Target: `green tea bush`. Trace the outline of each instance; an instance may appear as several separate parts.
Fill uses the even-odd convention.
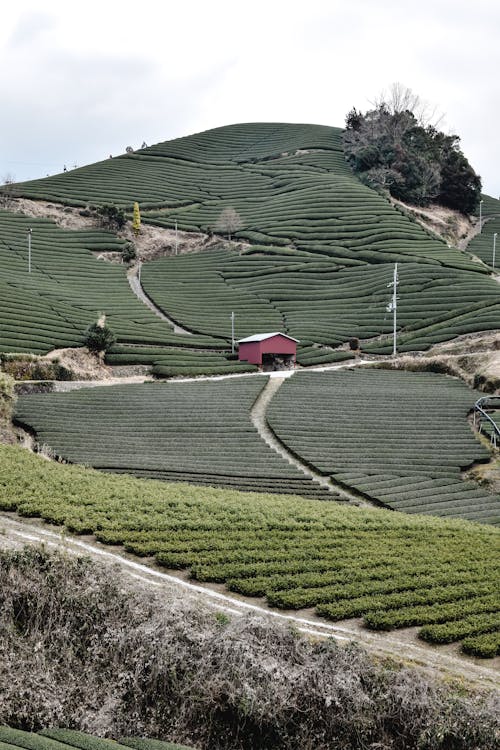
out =
[[[137,750],[177,750],[176,742],[221,750],[302,750],[313,745],[316,750],[362,750],[370,746],[388,750],[443,750],[443,736],[448,750],[493,750],[498,725],[496,696],[486,691],[470,692],[450,681],[439,681],[420,669],[372,659],[359,645],[301,637],[289,626],[252,615],[228,618],[223,625],[211,609],[181,601],[170,594],[140,587],[116,569],[84,558],[33,548],[0,552],[0,588],[3,605],[0,611],[2,670],[0,674],[0,721],[29,731],[51,726],[39,735],[0,726],[0,742],[28,750],[110,750],[123,747],[108,738],[137,735],[172,739],[174,747],[154,740],[119,740]],[[82,729],[93,731],[101,737],[81,733]]]

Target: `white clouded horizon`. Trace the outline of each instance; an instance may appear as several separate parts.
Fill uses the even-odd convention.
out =
[[[264,121],[317,123],[341,127],[352,105],[364,111],[381,91],[399,80],[445,115],[445,130],[459,134],[464,153],[483,180],[484,191],[497,197],[500,193],[498,120],[500,100],[496,76],[500,61],[496,37],[500,18],[497,0],[477,0],[473,5],[450,0],[419,1],[315,0],[300,4],[297,0],[257,0],[243,5],[227,0],[143,1],[88,0],[83,6],[55,0],[22,0],[15,6],[4,8],[0,35],[0,94],[3,105],[0,146],[0,177],[11,172],[19,181],[62,171],[63,166],[82,165],[124,152],[126,146],[139,147],[144,140],[149,144],[232,123]]]

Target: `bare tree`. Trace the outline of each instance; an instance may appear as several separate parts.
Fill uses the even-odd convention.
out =
[[[3,178],[3,185],[0,189],[0,207],[7,209],[11,206],[17,196],[15,185],[15,179],[13,175],[8,172]]]
[[[226,207],[221,213],[214,227],[217,232],[227,233],[229,241],[232,235],[244,226],[242,219],[236,210],[231,207]]]
[[[436,128],[439,126],[444,118],[444,114],[438,113],[437,107],[422,99],[419,95],[414,93],[410,88],[399,82],[395,82],[390,87],[388,92],[382,91],[372,103],[376,109],[384,108],[392,115],[410,112],[414,115],[418,123],[422,127],[426,127],[430,126]]]

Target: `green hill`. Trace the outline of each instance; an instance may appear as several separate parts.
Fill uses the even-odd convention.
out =
[[[172,228],[176,222],[184,230],[211,232],[223,208],[234,207],[244,223],[235,238],[245,243],[239,254],[227,249],[193,257],[165,258],[145,265],[142,278],[145,291],[161,309],[192,332],[228,339],[228,316],[235,310],[237,338],[265,329],[284,329],[307,345],[313,342],[334,347],[354,336],[367,339],[391,332],[391,320],[386,311],[394,261],[399,263],[400,285],[399,323],[404,350],[420,349],[464,333],[500,328],[500,302],[498,285],[488,277],[488,267],[430,234],[401,210],[352,175],[343,157],[340,129],[323,126],[256,123],[223,127],[167,142],[52,177],[18,184],[15,189],[23,196],[76,206],[112,203],[131,210],[134,200],[140,203],[143,222]],[[376,351],[390,350],[389,344],[379,341]]]

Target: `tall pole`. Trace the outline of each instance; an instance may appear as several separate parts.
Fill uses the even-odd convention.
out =
[[[495,261],[496,247],[496,243],[497,233],[496,231],[493,235],[493,257],[492,262],[493,270],[495,270]]]
[[[31,247],[32,233],[32,229],[31,226],[28,230],[28,273],[31,273]]]
[[[395,357],[397,353],[397,286],[398,282],[397,267],[397,263],[395,263],[394,271],[393,284],[393,298],[392,302],[393,316],[393,356]]]
[[[175,219],[175,255],[179,254],[178,253],[178,226],[177,219]]]
[[[231,314],[231,327],[232,347],[232,354],[234,354],[235,348],[235,339],[234,335],[235,321],[235,314],[233,311]]]
[[[482,233],[482,208],[483,200],[480,200],[479,207],[479,233]]]
[[[140,285],[141,283],[141,277],[142,263],[143,262],[139,261],[138,266],[138,281]]]

